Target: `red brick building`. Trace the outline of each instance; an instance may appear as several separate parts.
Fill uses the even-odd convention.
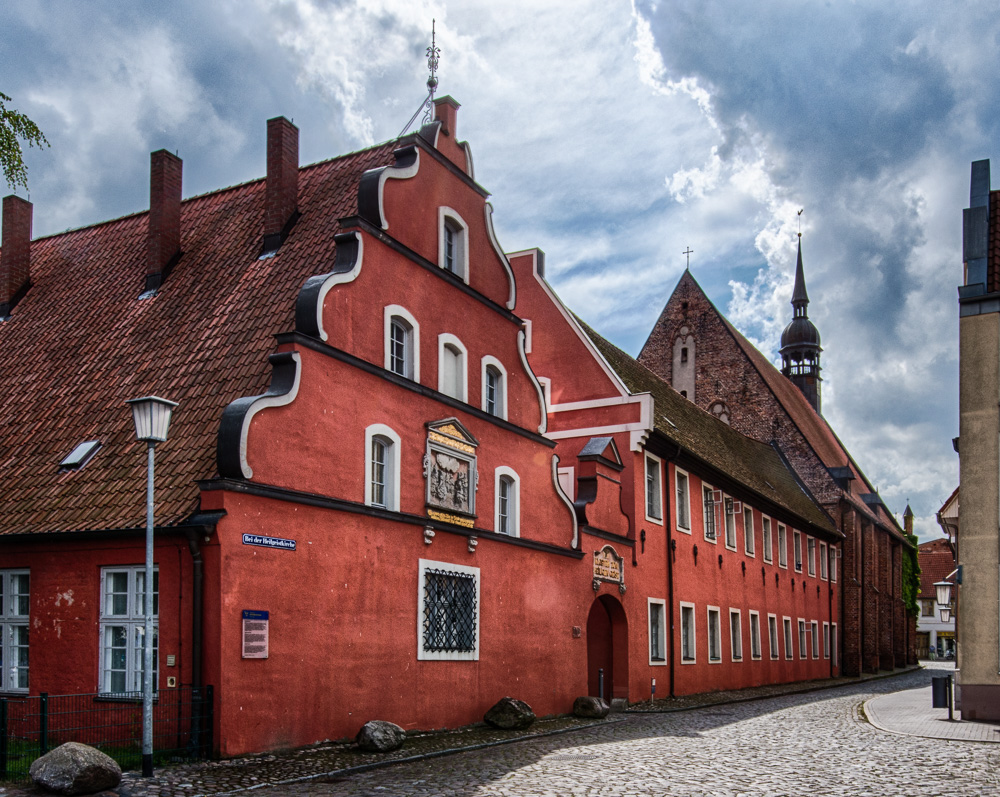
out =
[[[688,270],[684,272],[637,359],[695,403],[756,440],[777,444],[809,494],[826,510],[845,539],[841,563],[843,578],[841,598],[843,673],[849,675],[899,667],[915,661],[912,619],[905,612],[902,594],[902,549],[909,544],[895,519],[821,413],[820,337],[806,315],[808,305],[800,246],[793,299],[794,316],[782,336],[783,369],[779,371],[716,309]]]

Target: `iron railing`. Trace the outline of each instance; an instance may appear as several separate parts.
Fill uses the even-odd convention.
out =
[[[140,768],[142,760],[142,693],[54,695],[42,694],[34,696],[0,698],[0,781],[27,781],[30,765],[35,759],[64,742],[77,741],[98,748],[116,760],[123,770]],[[155,698],[153,709],[153,747],[155,764],[209,758],[213,750],[213,691],[211,686],[174,688],[160,691]]]

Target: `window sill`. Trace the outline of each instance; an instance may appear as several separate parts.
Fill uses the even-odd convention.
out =
[[[105,693],[100,693],[93,697],[95,702],[120,703],[127,703],[140,704],[144,701],[142,694],[130,693],[125,694]],[[153,703],[157,703],[159,694],[154,691],[153,698]]]

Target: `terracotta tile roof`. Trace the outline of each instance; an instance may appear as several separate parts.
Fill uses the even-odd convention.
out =
[[[649,392],[654,398],[654,424],[656,431],[720,472],[724,473],[750,491],[778,505],[814,526],[841,537],[831,519],[808,495],[775,448],[743,435],[682,396],[658,376],[595,332],[583,322],[578,322],[632,394]]]
[[[31,242],[31,288],[0,328],[0,395],[0,535],[145,527],[145,458],[142,444],[136,442],[126,399],[153,394],[179,402],[167,440],[156,451],[157,526],[180,524],[198,508],[197,480],[216,475],[216,437],[223,408],[237,397],[262,393],[271,377],[267,355],[275,349],[274,334],[292,329],[294,301],[307,276],[329,272],[339,218],[355,214],[359,177],[366,169],[391,163],[392,142],[301,169],[299,180],[299,220],[274,258],[257,260],[262,244],[265,184],[263,179],[183,201],[181,216],[181,257],[154,298],[140,300],[145,274],[147,212]],[[60,472],[59,463],[78,443],[98,439],[103,446],[82,470]]]
[[[918,563],[921,570],[920,577],[920,597],[936,597],[936,591],[933,585],[937,582],[947,580],[954,582],[954,577],[948,578],[949,574],[956,568],[955,558],[949,541],[945,538],[939,538],[918,545]]]

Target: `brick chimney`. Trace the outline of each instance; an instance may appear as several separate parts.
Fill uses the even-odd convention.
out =
[[[0,253],[0,318],[6,318],[23,295],[30,286],[30,246],[32,223],[32,203],[13,195],[3,198],[2,213],[2,253]]]
[[[274,253],[281,245],[299,216],[297,209],[299,160],[298,153],[298,128],[283,116],[267,120],[267,168],[263,254]]]
[[[182,160],[164,149],[151,153],[150,208],[148,220],[147,257],[145,291],[154,291],[159,288],[180,256],[180,216],[182,184]]]
[[[445,135],[457,140],[456,137],[457,115],[457,111],[460,106],[454,99],[449,96],[445,96],[434,100],[435,110],[435,119],[442,123],[441,132]]]

